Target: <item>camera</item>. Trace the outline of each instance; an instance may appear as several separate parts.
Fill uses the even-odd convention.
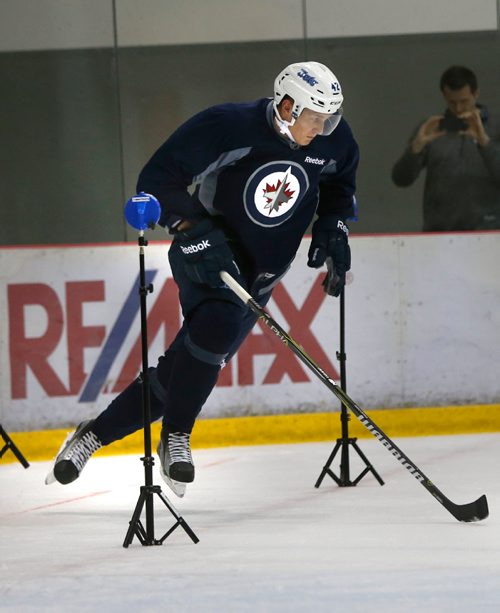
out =
[[[457,132],[464,131],[468,128],[467,123],[465,120],[455,116],[456,115],[447,115],[439,122],[439,130],[449,132]]]

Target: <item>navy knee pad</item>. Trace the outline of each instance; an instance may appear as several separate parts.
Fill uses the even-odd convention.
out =
[[[211,301],[202,304],[194,311],[187,324],[186,344],[189,350],[191,346],[216,355],[225,356],[241,333],[242,326],[245,319],[246,309],[242,306],[227,302]]]

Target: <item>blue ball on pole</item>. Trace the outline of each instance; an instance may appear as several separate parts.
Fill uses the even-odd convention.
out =
[[[154,228],[160,217],[161,211],[160,205],[158,200],[155,196],[140,191],[138,194],[132,197],[126,202],[124,212],[127,223],[132,227],[141,231]]]

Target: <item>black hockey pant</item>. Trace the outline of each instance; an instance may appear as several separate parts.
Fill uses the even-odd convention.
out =
[[[174,341],[159,360],[156,368],[150,368],[150,388],[151,422],[163,418],[163,427],[168,431],[191,432],[198,415],[216,383],[221,368],[236,352],[255,324],[256,316],[228,288],[216,289],[193,284],[186,276],[178,254],[171,248],[169,255],[172,270],[179,289],[179,297],[184,317],[184,322]],[[108,407],[96,418],[93,429],[104,445],[120,439],[143,427],[142,402],[142,385],[140,379],[136,379],[110,403]],[[263,306],[270,299],[272,289],[282,274],[270,279],[268,275],[260,275],[251,285],[250,291]]]

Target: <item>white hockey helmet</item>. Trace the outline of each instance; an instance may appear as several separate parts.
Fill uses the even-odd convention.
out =
[[[305,108],[323,114],[330,115],[324,126],[323,135],[331,134],[340,121],[342,114],[343,95],[339,81],[332,71],[322,64],[312,61],[291,64],[281,71],[274,81],[274,110],[280,127],[286,132],[288,127],[292,126]],[[278,105],[286,95],[293,99],[292,120],[288,122],[282,119],[279,113]]]

